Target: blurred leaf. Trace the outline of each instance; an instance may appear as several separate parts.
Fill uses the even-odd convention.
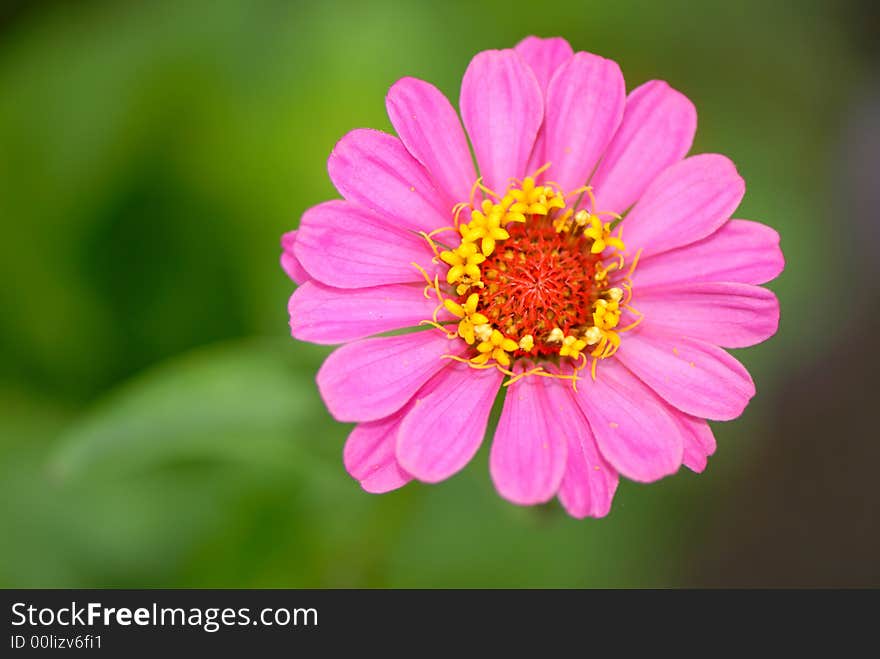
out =
[[[281,457],[307,460],[310,454],[294,441],[303,438],[302,429],[327,418],[317,394],[313,376],[315,360],[321,353],[286,341],[286,351],[277,343],[252,340],[201,349],[155,368],[122,386],[70,428],[61,438],[51,464],[52,472],[63,478],[94,474],[96,469],[111,470],[117,474],[151,467],[164,462],[191,460],[259,460],[271,462]]]
[[[313,373],[325,351],[286,341],[253,340],[204,348],[166,363],[127,382],[58,435],[65,418],[23,396],[1,395],[0,498],[21,503],[0,510],[0,526],[6,530],[0,542],[0,586],[29,587],[239,585],[258,582],[320,585],[328,578],[321,568],[325,555],[320,524],[344,525],[343,534],[360,536],[368,516],[360,515],[368,501],[342,469],[339,457],[345,427],[330,420],[317,396]],[[359,563],[373,563],[378,557],[361,553]],[[334,507],[345,511],[334,518]]]
[[[0,587],[73,587],[205,585],[217,584],[217,574],[237,575],[227,584],[241,583],[246,577],[235,567],[251,559],[254,572],[260,572],[264,551],[278,551],[271,538],[290,537],[292,541],[279,543],[294,560],[295,569],[314,570],[308,556],[299,548],[304,531],[301,490],[329,489],[319,470],[311,469],[305,479],[300,461],[282,460],[271,466],[263,462],[176,462],[138,472],[84,471],[75,478],[60,480],[46,470],[46,452],[70,416],[45,400],[0,389],[0,499],[11,504],[0,507]],[[263,529],[257,522],[271,507],[286,511],[272,529]],[[235,551],[238,538],[249,538],[250,552]],[[210,555],[208,573],[195,558]],[[295,572],[297,580],[305,578],[303,572]]]

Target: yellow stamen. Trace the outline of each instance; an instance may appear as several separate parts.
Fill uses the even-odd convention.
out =
[[[630,278],[642,252],[636,254],[624,276],[618,276],[626,264],[621,225],[614,234],[611,223],[601,219],[607,217],[621,218],[616,213],[598,210],[591,186],[583,186],[566,194],[557,183],[537,180],[549,167],[549,163],[521,180],[513,178],[503,195],[489,188],[478,178],[471,189],[470,202],[457,204],[452,209],[453,225],[418,234],[425,239],[434,256],[434,263],[442,262],[449,266],[442,287],[439,275],[430,276],[422,266],[413,263],[427,283],[423,290],[427,299],[434,294],[438,301],[431,319],[422,323],[442,330],[448,338],[460,337],[471,347],[469,357],[445,356],[475,368],[495,368],[509,377],[506,387],[530,375],[570,380],[577,389],[578,372],[589,367],[595,379],[598,361],[613,356],[621,344],[620,334],[636,327],[644,316],[629,305],[633,292]],[[591,310],[588,317],[573,323],[571,316],[563,318],[567,329],[548,323],[550,329],[518,336],[508,316],[502,328],[497,309],[481,308],[482,300],[489,304],[498,296],[498,273],[505,268],[526,263],[526,253],[505,247],[500,260],[496,254],[485,282],[483,265],[510,237],[513,223],[548,222],[560,236],[560,249],[580,249],[595,256]],[[539,365],[515,374],[510,370],[514,359],[534,352],[537,347],[545,356],[549,349],[570,364],[574,371],[570,376],[549,372]],[[458,323],[454,331],[437,316],[444,308]],[[446,231],[458,238],[458,243],[435,241],[434,236]],[[622,310],[633,314],[635,320],[625,327],[620,327]],[[583,194],[589,196],[590,208],[576,210]],[[572,207],[565,200],[576,196],[578,200]],[[483,192],[483,198],[476,203],[477,191]],[[469,221],[462,221],[462,213],[468,213]],[[611,273],[615,273],[614,285],[610,285]]]
[[[563,339],[559,354],[563,357],[570,357],[574,359],[579,359],[581,355],[581,351],[587,346],[587,342],[574,336],[568,336]]]

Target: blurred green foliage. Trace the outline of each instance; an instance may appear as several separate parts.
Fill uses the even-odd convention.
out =
[[[730,496],[731,478],[749,468],[751,430],[773,419],[773,390],[781,386],[785,364],[820,345],[835,327],[811,302],[843,281],[843,270],[808,267],[824,261],[821,240],[833,192],[826,183],[842,98],[858,83],[861,68],[828,4],[745,2],[448,2],[450,3],[225,1],[49,3],[22,11],[0,34],[0,369],[0,586],[649,586],[688,584],[688,564],[701,550],[706,527]],[[326,176],[325,159],[338,137],[358,125],[390,129],[383,103],[385,91],[399,76],[412,75],[433,81],[454,100],[469,57],[481,49],[509,46],[529,33],[566,36],[574,46],[617,59],[631,88],[650,78],[663,77],[694,99],[701,117],[695,151],[720,151],[734,158],[749,185],[739,216],[764,221],[781,231],[789,269],[773,286],[782,299],[783,324],[777,339],[739,355],[754,374],[760,394],[742,419],[716,428],[720,448],[704,477],[684,473],[649,487],[623,483],[608,520],[571,521],[554,505],[522,510],[497,498],[488,479],[485,451],[461,474],[437,487],[414,484],[381,498],[362,493],[341,466],[341,447],[349,428],[331,421],[316,393],[312,376],[327,350],[294,342],[287,337],[286,299],[293,288],[278,266],[280,233],[295,227],[302,210],[335,194]]]

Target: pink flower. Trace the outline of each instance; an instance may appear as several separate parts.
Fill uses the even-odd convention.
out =
[[[407,77],[395,83],[387,95],[387,110],[398,137],[363,128],[346,134],[329,156],[329,175],[344,199],[325,202],[304,212],[299,230],[284,235],[282,267],[299,286],[289,302],[291,331],[297,339],[323,344],[344,344],[328,357],[316,379],[329,412],[340,421],[357,423],[344,448],[345,468],[368,492],[388,492],[414,479],[434,483],[450,477],[466,465],[482,443],[493,402],[502,391],[505,401],[490,452],[490,474],[501,497],[525,506],[557,497],[573,517],[606,516],[621,475],[639,482],[655,481],[686,466],[699,473],[716,447],[708,421],[738,418],[756,390],[746,369],[723,349],[755,345],[776,333],[779,315],[778,299],[762,285],[783,270],[778,233],[760,223],[730,218],[744,196],[744,182],[729,159],[712,153],[687,157],[697,125],[693,103],[662,81],[650,81],[627,94],[618,64],[587,52],[574,53],[566,40],[529,37],[512,49],[480,52],[471,62],[462,81],[460,111],[480,172],[475,171],[465,130],[449,101],[430,83]],[[379,336],[402,328],[422,330]]]

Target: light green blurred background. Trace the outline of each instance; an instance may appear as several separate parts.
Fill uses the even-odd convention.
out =
[[[859,391],[877,389],[870,367],[859,377],[828,357],[862,340],[848,333],[866,299],[858,293],[871,272],[860,260],[847,171],[851,146],[865,141],[847,130],[876,69],[862,8],[836,3],[712,2],[238,2],[19,2],[8,6],[0,25],[0,587],[238,587],[822,585],[878,585],[877,489],[861,465],[876,460],[876,426],[858,421],[852,434],[821,429]],[[293,288],[278,265],[279,239],[309,206],[335,195],[324,164],[335,141],[354,126],[389,129],[383,94],[405,74],[429,79],[456,101],[461,75],[474,52],[507,46],[532,34],[566,36],[574,46],[617,59],[630,87],[662,77],[694,99],[701,119],[695,149],[729,154],[747,181],[747,195],[737,215],[769,223],[782,234],[788,269],[771,287],[782,298],[783,324],[774,340],[738,355],[755,376],[759,393],[741,420],[715,426],[720,448],[702,477],[685,472],[650,486],[622,483],[610,518],[572,521],[555,504],[527,510],[503,502],[491,488],[484,450],[464,472],[439,486],[412,485],[379,498],[362,492],[341,467],[341,449],[349,428],[331,421],[315,390],[314,373],[327,351],[289,339],[285,304]],[[848,357],[854,365],[871,358],[857,352]]]

